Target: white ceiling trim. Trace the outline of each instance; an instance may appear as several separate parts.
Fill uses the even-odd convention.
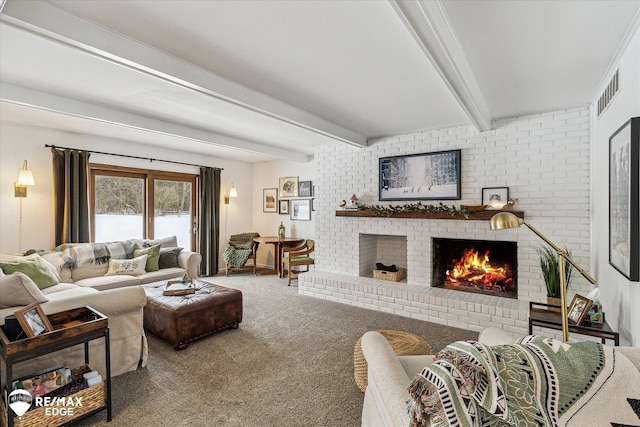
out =
[[[243,86],[145,45],[73,16],[43,2],[8,2],[0,16],[3,21],[48,38],[68,45],[129,68],[183,87],[247,109],[253,112],[354,146],[362,147],[367,145],[366,137],[288,104]]]
[[[420,0],[416,1],[394,0],[389,0],[392,6],[416,41],[424,54],[431,62],[438,72],[455,98],[477,129],[481,131],[491,130],[491,114],[477,82],[469,66],[463,50],[452,27],[440,0]]]
[[[311,160],[311,156],[284,149],[225,136],[173,123],[141,116],[135,114],[65,97],[55,95],[6,83],[0,83],[0,101],[67,115],[147,132],[191,140],[217,146],[231,148],[242,151],[283,158],[305,163]]]

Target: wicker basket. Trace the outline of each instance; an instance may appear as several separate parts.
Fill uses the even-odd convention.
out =
[[[387,339],[395,354],[400,356],[409,355],[425,355],[432,354],[432,347],[423,339],[414,334],[408,332],[388,330],[379,330],[378,332]],[[368,367],[367,362],[362,352],[361,341],[360,337],[356,343],[354,349],[354,377],[356,384],[361,391],[365,392],[368,381]]]
[[[374,270],[374,277],[375,279],[391,281],[397,282],[405,278],[406,278],[406,272],[407,272],[406,268],[398,267],[398,272],[393,272],[382,270]]]
[[[76,393],[69,395],[74,398],[82,398],[82,406],[73,407],[73,415],[46,415],[46,411],[47,407],[38,407],[27,412],[21,417],[14,416],[14,427],[57,427],[69,422],[90,412],[103,407],[106,405],[105,388],[105,384],[101,383],[94,386],[83,389]],[[72,380],[82,379],[83,374],[91,371],[91,369],[87,364],[78,368],[72,370]],[[3,401],[0,405],[0,412],[2,424],[4,426],[8,425],[7,413],[5,405]]]

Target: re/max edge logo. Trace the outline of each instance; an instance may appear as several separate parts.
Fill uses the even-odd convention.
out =
[[[38,396],[34,399],[27,390],[17,389],[9,394],[9,406],[18,417],[22,416],[30,409],[33,403],[34,408],[44,407],[46,416],[74,416],[74,409],[83,406],[82,401],[83,397],[75,397],[71,396],[65,397],[50,397]]]

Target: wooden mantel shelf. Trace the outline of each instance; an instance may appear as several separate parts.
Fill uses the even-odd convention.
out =
[[[465,218],[462,214],[457,213],[453,216],[447,212],[404,212],[394,213],[389,216],[384,215],[377,215],[374,211],[360,210],[336,210],[336,217],[366,217],[389,218],[403,218],[426,219],[438,219],[461,220],[487,220],[500,211],[494,211],[488,210],[476,212],[470,212],[468,218]],[[524,211],[512,211],[513,214],[520,218],[524,218]]]

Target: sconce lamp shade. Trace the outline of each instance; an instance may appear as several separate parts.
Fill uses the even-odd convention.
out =
[[[234,185],[234,183],[232,183],[229,192],[229,197],[234,198],[238,197],[237,191]]]
[[[32,171],[27,169],[27,161],[24,159],[22,168],[19,173],[18,180],[14,184],[14,196],[23,198],[27,196],[27,186],[31,186],[35,185],[35,183]]]
[[[524,223],[522,220],[513,214],[508,212],[500,212],[491,217],[490,222],[490,226],[491,230],[496,230],[513,228],[517,228]]]

